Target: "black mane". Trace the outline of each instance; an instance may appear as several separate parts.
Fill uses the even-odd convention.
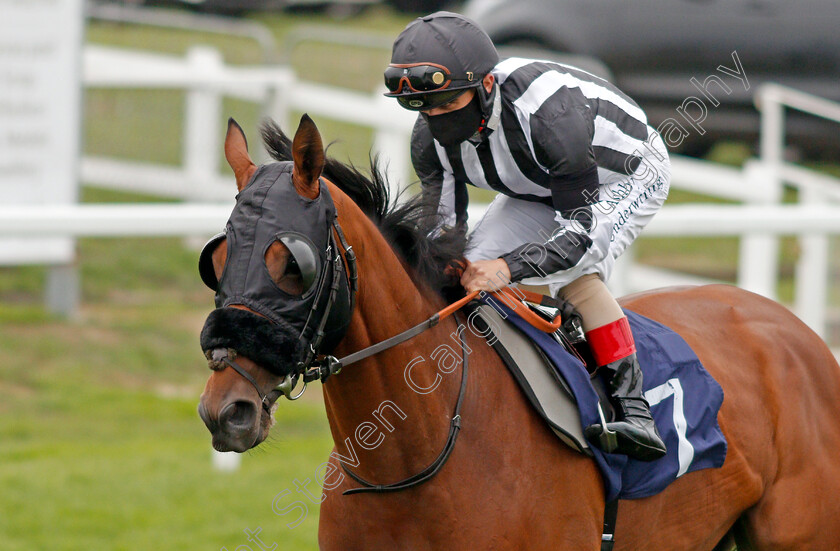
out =
[[[458,284],[458,276],[463,260],[466,241],[464,234],[459,231],[448,231],[434,237],[428,235],[440,225],[440,217],[437,213],[437,204],[431,204],[419,194],[399,203],[392,199],[387,180],[379,170],[377,158],[370,158],[370,178],[355,167],[327,157],[323,175],[351,198],[356,204],[378,227],[392,247],[411,269],[436,290],[444,291],[454,286],[462,293]],[[267,120],[260,126],[267,153],[277,161],[292,161],[291,141],[273,120]]]

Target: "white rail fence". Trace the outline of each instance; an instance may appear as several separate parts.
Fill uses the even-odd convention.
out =
[[[189,200],[232,200],[229,178],[219,175],[216,170],[221,141],[218,124],[222,117],[222,100],[225,96],[261,103],[264,114],[272,116],[285,130],[291,128],[288,118],[290,111],[308,112],[316,116],[372,128],[376,136],[376,147],[389,162],[389,173],[393,181],[405,181],[410,163],[406,143],[415,117],[378,94],[368,95],[298,80],[288,67],[234,67],[225,65],[217,50],[205,47],[193,47],[185,57],[180,57],[92,46],[85,49],[83,80],[87,88],[180,89],[187,90],[181,167],[174,167],[97,157],[85,157],[82,161],[82,181],[99,186],[141,191]]]
[[[195,47],[184,58],[88,46],[84,55],[84,81],[87,88],[187,89],[181,166],[175,167],[97,157],[82,158],[82,181],[99,186],[139,191],[183,199],[186,204],[148,205],[81,205],[64,207],[0,208],[0,235],[116,236],[121,235],[210,235],[223,226],[232,204],[231,179],[217,173],[222,97],[229,96],[257,102],[287,130],[289,111],[305,111],[313,115],[373,128],[375,135],[374,148],[386,159],[391,182],[406,182],[410,172],[409,141],[414,115],[397,107],[378,92],[366,94],[302,82],[286,67],[227,67],[216,50]],[[840,207],[835,204],[840,195],[840,183],[836,179],[782,162],[783,110],[786,105],[840,122],[840,107],[814,97],[774,86],[761,88],[757,99],[764,115],[762,157],[737,170],[675,155],[672,160],[672,187],[738,201],[741,205],[685,205],[664,207],[645,231],[646,236],[740,235],[737,285],[775,299],[778,280],[779,234],[799,235],[803,248],[796,275],[796,312],[814,329],[824,336],[828,280],[828,234],[840,234]],[[629,261],[615,272],[613,284],[619,291],[628,292],[658,285],[697,281],[695,277],[654,271]],[[780,205],[784,183],[798,187],[801,205]],[[473,205],[471,219],[475,219],[482,206]]]
[[[840,180],[788,163],[784,162],[784,150],[785,108],[793,109],[840,124],[840,104],[792,89],[769,83],[758,90],[756,102],[762,113],[761,128],[761,160],[768,174],[771,185],[790,184],[798,190],[799,202],[806,205],[840,204]],[[795,311],[809,326],[825,337],[826,327],[826,310],[829,300],[830,246],[828,233],[816,231],[802,231],[799,240],[801,251],[795,271]]]
[[[94,237],[183,236],[215,233],[225,222],[230,214],[231,205],[214,203],[166,204],[145,203],[141,204],[93,204],[13,207],[0,206],[0,234],[12,237],[27,236],[31,237],[59,235],[73,237]],[[840,233],[840,205],[744,205],[684,204],[663,208],[645,230],[645,234],[654,237],[687,236],[728,236],[749,233],[765,234],[769,236],[824,233]]]

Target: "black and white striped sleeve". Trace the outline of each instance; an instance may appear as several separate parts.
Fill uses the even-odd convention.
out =
[[[465,182],[460,182],[456,180],[450,167],[443,165],[437,147],[425,121],[422,117],[418,117],[413,130],[411,141],[411,155],[413,167],[421,183],[422,193],[427,204],[436,205],[441,225],[466,230],[468,197]]]
[[[594,128],[591,116],[587,112],[589,108],[584,105],[560,105],[555,108],[551,105],[553,98],[548,100],[530,119],[531,133],[535,158],[549,173],[553,207],[567,220],[570,213],[581,207],[586,207],[597,194],[599,181],[596,161],[592,146],[592,139]]]

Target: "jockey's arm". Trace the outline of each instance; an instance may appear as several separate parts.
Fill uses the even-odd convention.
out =
[[[414,170],[420,180],[424,202],[440,216],[439,226],[446,228],[453,228],[466,232],[468,197],[466,183],[455,180],[451,171],[447,171],[442,165],[436,151],[433,139],[422,117],[418,117],[413,132],[411,142],[411,158]]]
[[[593,227],[593,214],[591,204],[597,201],[599,182],[592,142],[593,128],[591,120],[586,116],[586,106],[580,105],[548,112],[543,117],[535,113],[531,118],[530,136],[534,137],[533,148],[537,162],[549,172],[552,204],[556,212],[557,227],[540,243],[525,243],[496,259],[471,263],[460,282],[468,290],[490,290],[499,284],[499,272],[512,283],[529,278],[541,278],[574,267],[593,244],[588,234]]]

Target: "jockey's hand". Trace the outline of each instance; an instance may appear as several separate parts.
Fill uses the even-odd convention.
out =
[[[482,260],[469,263],[463,273],[460,281],[462,285],[468,293],[479,290],[494,291],[509,285],[511,274],[507,264],[502,258],[491,260]],[[500,272],[503,278],[499,276]]]

